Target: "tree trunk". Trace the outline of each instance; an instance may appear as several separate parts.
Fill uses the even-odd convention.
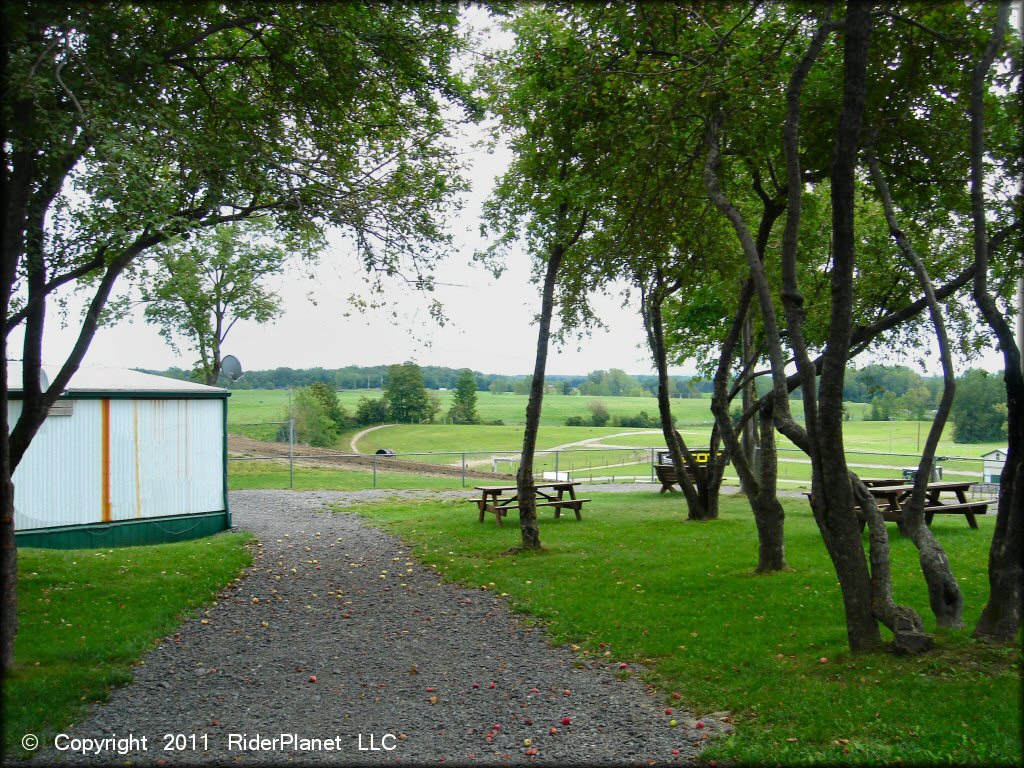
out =
[[[869,554],[871,565],[871,585],[872,613],[894,633],[894,646],[900,653],[918,654],[931,648],[933,644],[931,636],[924,632],[923,624],[918,614],[910,608],[897,605],[892,597],[889,540],[884,520],[872,496],[856,476],[851,476],[855,498],[865,512],[869,529]]]
[[[8,396],[7,344],[5,336],[0,338],[0,395],[0,447],[0,576],[2,580],[3,602],[0,611],[0,669],[4,672],[12,670],[14,661],[14,644],[18,627],[17,604],[17,552],[15,538],[14,509],[14,487],[11,476],[9,445],[8,441],[9,427],[7,408]]]
[[[649,292],[642,289],[643,314],[649,345],[655,362],[658,378],[658,406],[663,435],[688,507],[688,520],[703,520],[716,519],[718,514],[716,486],[714,505],[708,505],[709,491],[706,472],[697,466],[684,441],[674,426],[669,393],[669,378],[661,307],[667,291],[660,269],[656,271],[654,284]]]
[[[872,582],[863,550],[843,443],[843,383],[852,327],[853,281],[856,246],[854,208],[859,140],[867,93],[867,70],[872,8],[868,3],[852,3],[847,6],[843,52],[844,67],[842,104],[831,170],[833,265],[831,277],[832,309],[819,386],[815,431],[811,432],[812,460],[815,465],[812,504],[840,581],[846,613],[849,645],[854,652],[875,649],[881,642],[878,624],[872,609]],[[805,365],[798,353],[798,365]]]
[[[990,594],[973,633],[974,637],[1005,644],[1015,643],[1021,626],[1021,606],[1024,599],[1024,545],[1024,532],[1021,508],[1024,497],[1024,440],[1021,409],[1024,404],[1024,393],[1016,392],[1016,418],[1008,456],[1000,480],[1001,494],[999,498],[995,532],[989,554],[988,569]]]
[[[748,457],[732,423],[730,412],[731,400],[727,385],[738,338],[743,332],[753,293],[753,282],[748,280],[742,290],[733,322],[722,343],[718,365],[713,381],[712,411],[715,416],[717,426],[739,476],[741,490],[746,496],[751,507],[758,533],[759,545],[757,572],[764,573],[786,569],[784,542],[784,511],[777,498],[777,458],[774,429],[770,427],[761,430],[761,461],[759,473],[752,457]],[[762,425],[772,425],[771,404],[769,400],[762,415]],[[744,356],[741,377],[747,376],[753,363]],[[746,392],[747,386],[741,384],[741,390]]]
[[[1000,479],[1000,491],[995,530],[989,554],[988,567],[990,594],[974,632],[976,637],[1007,644],[1015,642],[1021,626],[1021,603],[1024,598],[1024,374],[1020,349],[1014,339],[1012,328],[989,292],[988,275],[990,242],[987,233],[985,203],[985,146],[984,101],[985,81],[1006,33],[1009,15],[1009,3],[1003,2],[992,35],[985,51],[972,73],[970,92],[970,134],[971,196],[975,273],[972,293],[976,304],[995,335],[1004,358],[1004,379],[1007,391],[1008,455]]]
[[[962,627],[963,597],[944,550],[923,519],[927,486],[930,481],[936,449],[949,416],[955,393],[955,377],[945,324],[927,269],[898,223],[888,185],[873,154],[869,154],[870,173],[881,198],[886,219],[891,233],[901,251],[910,263],[926,297],[935,330],[943,372],[943,390],[938,409],[928,434],[919,464],[911,499],[902,516],[902,529],[911,539],[919,552],[919,561],[927,586],[931,608],[940,627]]]
[[[769,428],[761,430],[760,453],[760,471],[758,475],[758,487],[755,493],[748,496],[757,526],[759,542],[757,573],[763,573],[786,570],[788,566],[785,557],[784,534],[785,513],[777,494],[777,454],[775,433],[774,429]],[[768,425],[772,424],[770,404],[762,418],[762,423]]]
[[[534,370],[527,408],[521,459],[517,475],[517,487],[522,545],[525,549],[539,549],[541,545],[537,520],[535,492],[533,488],[533,466],[544,391],[544,380],[554,302],[554,290],[558,272],[565,250],[564,245],[556,244],[552,249],[548,260],[542,294],[542,305]]]
[[[757,444],[756,429],[759,418],[755,416],[742,423],[740,441],[742,453],[746,461],[751,467],[755,466],[755,452]],[[744,369],[750,368],[756,358],[756,353],[753,342],[753,315],[748,311],[744,316],[741,333],[741,357]],[[757,398],[754,379],[750,377],[742,388],[742,410],[744,414],[750,411]],[[741,490],[744,490],[742,477],[740,483]]]

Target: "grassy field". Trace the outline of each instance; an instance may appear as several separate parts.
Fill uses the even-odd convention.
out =
[[[654,398],[592,398],[549,394],[546,399],[537,449],[544,451],[560,448],[557,460],[553,454],[537,454],[536,471],[570,471],[577,480],[650,478],[651,449],[664,447],[659,430],[618,427],[564,427],[568,415],[589,415],[588,402],[601,399],[613,414],[634,415],[643,410],[656,413]],[[492,469],[491,456],[516,453],[521,449],[523,428],[514,424],[525,410],[525,395],[479,393],[479,409],[482,419],[504,419],[507,425],[389,425],[363,435],[356,446],[362,454],[388,448],[411,460],[456,465],[465,460],[471,468]],[[916,466],[930,422],[868,422],[855,417],[843,427],[850,465],[863,476],[900,477],[903,468]],[[281,419],[287,406],[288,391],[239,390],[229,400],[229,429],[261,439],[272,440],[277,427],[241,427],[243,423]],[[937,451],[946,478],[981,481],[981,454],[1005,445],[994,443],[966,445],[952,443],[950,428]],[[707,446],[711,429],[708,399],[682,399],[672,402],[680,421],[680,432],[691,447]],[[802,453],[780,436],[780,485],[784,488],[802,488],[810,483],[810,465]],[[371,487],[373,476],[359,471],[344,479],[336,471],[314,472],[303,469],[300,487]],[[279,487],[280,470],[269,467],[240,469],[239,462],[231,462],[232,487]],[[418,484],[407,475],[396,475],[383,468],[378,474],[378,487],[414,487]],[[380,397],[380,389],[339,392],[340,400],[352,410],[360,396]],[[349,452],[355,430],[339,437],[336,449]],[[594,452],[608,446],[635,446],[635,451],[621,450]],[[852,414],[863,413],[864,404],[847,404]],[[737,483],[733,470],[727,469],[726,484]],[[567,450],[562,446],[602,438]],[[501,463],[498,471],[513,471],[514,467]],[[442,401],[452,393],[441,392]]]
[[[636,416],[643,410],[653,417],[657,417],[658,407],[654,397],[601,397],[554,395],[545,395],[541,424],[562,426],[567,418],[574,415],[590,417],[589,404],[594,401],[603,402],[612,416]],[[276,421],[283,419],[288,405],[289,392],[285,390],[234,390],[229,400],[229,423]],[[477,411],[483,421],[501,420],[510,425],[521,425],[525,420],[527,396],[510,393],[498,394],[478,391]],[[708,399],[675,399],[672,405],[680,423],[694,423],[711,422]],[[378,389],[365,390],[343,390],[338,392],[339,403],[351,413],[355,412],[360,397],[381,398],[382,391]],[[454,392],[437,392],[444,413],[449,409]]]
[[[668,706],[678,706],[670,693],[681,692],[682,703],[701,714],[730,710],[738,723],[735,735],[711,745],[702,757],[748,764],[922,764],[1019,765],[1021,761],[1020,650],[993,648],[971,641],[968,630],[940,632],[938,650],[914,659],[881,653],[853,657],[847,650],[840,597],[833,572],[805,503],[787,499],[786,552],[792,570],[768,576],[752,575],[758,538],[747,506],[737,498],[723,500],[722,519],[708,523],[684,522],[677,501],[652,493],[598,494],[584,512],[584,522],[541,516],[542,553],[509,554],[520,537],[515,524],[499,530],[491,521],[481,524],[465,502],[375,505],[359,508],[360,513],[406,540],[424,561],[437,567],[447,578],[507,595],[512,608],[545,625],[555,641],[577,644],[583,661],[642,663]],[[987,594],[986,564],[993,520],[981,520],[981,530],[970,530],[960,518],[934,522],[964,594],[966,627],[973,627]],[[894,535],[892,549],[895,595],[920,610],[930,631],[935,631],[912,543]]]
[[[20,736],[34,732],[43,743],[51,743],[53,735],[67,728],[89,702],[105,699],[111,687],[132,680],[131,667],[161,638],[174,631],[186,611],[209,602],[223,586],[235,578],[252,559],[246,546],[249,534],[224,534],[200,540],[163,545],[90,550],[54,550],[19,548],[18,556],[19,631],[15,651],[15,669],[4,681],[4,747],[7,754],[21,754]]]
[[[525,412],[526,396],[480,392],[478,396],[478,410],[483,420],[504,420],[508,428],[456,425],[421,425],[407,434],[401,431],[412,427],[390,428],[388,439],[401,441],[403,451],[430,450],[514,450],[521,439],[521,425]],[[602,400],[612,415],[636,415],[642,410],[655,417],[658,412],[655,398],[596,398],[579,396],[547,395],[544,402],[542,425],[552,428],[541,432],[541,444],[545,447],[625,431],[642,431],[619,427],[595,428],[585,427],[565,428],[564,420],[573,415],[587,416],[589,401]],[[930,423],[913,421],[871,422],[860,419],[866,404],[850,403],[846,406],[855,417],[843,427],[848,450],[917,454],[925,441]],[[229,400],[229,425],[282,420],[286,411],[289,393],[285,390],[236,390]],[[673,408],[684,436],[696,444],[706,443],[711,425],[709,401],[705,399],[674,399]],[[1006,444],[997,443],[972,445],[954,444],[951,438],[951,429],[947,433],[938,450],[939,455],[976,456]],[[360,396],[380,397],[380,390],[346,390],[339,393],[339,401],[352,411]],[[659,446],[662,442],[655,435],[615,438],[616,445]],[[452,392],[439,392],[442,403],[448,405]],[[349,435],[339,441],[347,445]],[[368,435],[368,446],[376,447]]]

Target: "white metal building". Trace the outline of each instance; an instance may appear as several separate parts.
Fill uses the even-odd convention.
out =
[[[990,483],[999,483],[1008,453],[1006,449],[997,449],[982,455],[983,463],[983,482]]]
[[[124,369],[82,367],[49,413],[14,474],[17,545],[67,548],[145,544],[194,538],[231,527],[227,495],[226,444],[227,390]],[[8,364],[11,389],[8,416],[12,428],[21,411],[21,368],[17,363]],[[44,374],[52,381],[58,370],[44,365]]]

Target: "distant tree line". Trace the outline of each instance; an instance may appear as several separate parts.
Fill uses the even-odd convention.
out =
[[[860,403],[880,402],[882,421],[891,415],[888,411],[909,406],[891,406],[892,399],[910,396],[917,401],[933,401],[941,391],[941,376],[924,377],[905,366],[869,365],[860,369],[848,368],[844,388],[844,401]],[[307,387],[317,382],[332,385],[336,390],[357,389],[383,389],[387,384],[389,366],[349,366],[335,369],[318,367],[298,369],[283,367],[267,370],[248,371],[234,384],[222,378],[218,385],[236,389],[282,389]],[[551,375],[544,377],[548,393],[607,397],[630,396],[654,396],[657,389],[657,375],[631,375],[619,369],[593,371],[585,375]],[[529,392],[531,375],[486,374],[473,371],[477,391],[524,394]],[[419,366],[424,386],[427,390],[455,390],[465,370],[438,366]],[[673,397],[700,397],[712,392],[713,382],[691,376],[670,377],[670,389]],[[178,367],[148,372],[185,380],[193,380],[192,372]],[[793,397],[800,397],[797,389]]]
[[[233,384],[223,377],[217,385],[235,389],[283,389],[307,387],[315,383],[330,384],[337,390],[386,388],[389,366],[350,366],[334,369],[318,367],[298,369],[287,367],[249,371]],[[654,396],[657,388],[657,377],[653,375],[633,375],[614,369],[593,371],[585,375],[553,375],[544,377],[550,393],[598,396]],[[477,391],[524,394],[529,391],[531,377],[527,375],[486,374],[473,371]],[[429,390],[454,390],[458,388],[460,375],[466,370],[437,366],[419,366],[425,388]],[[711,392],[712,383],[690,376],[675,376],[671,381],[674,397],[698,397]],[[192,372],[178,367],[172,367],[162,371],[143,369],[147,372],[184,380],[194,380]]]

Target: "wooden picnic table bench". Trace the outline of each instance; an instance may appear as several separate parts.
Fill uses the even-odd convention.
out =
[[[972,484],[968,481],[940,481],[927,484],[925,506],[923,510],[926,524],[930,525],[936,514],[956,514],[963,515],[971,528],[977,529],[978,525],[975,516],[987,514],[987,502],[969,502],[965,494]],[[883,482],[882,484],[868,485],[868,490],[875,499],[884,520],[897,523],[900,533],[903,534],[903,513],[906,503],[912,497],[914,485],[900,482],[894,483]],[[862,532],[867,522],[866,514],[861,506],[855,508]],[[952,503],[943,502],[940,497],[943,492],[953,492],[958,499]],[[811,493],[805,492],[809,498]]]
[[[969,502],[966,494],[972,483],[968,481],[938,481],[927,484],[924,511],[926,524],[930,524],[936,514],[963,514],[970,527],[977,530],[978,526],[975,516],[987,514],[987,502]],[[868,490],[875,498],[888,506],[888,513],[895,522],[900,523],[906,502],[911,498],[914,490],[914,484],[880,485]],[[956,495],[956,502],[950,503],[943,502],[940,497],[943,492],[950,492]]]
[[[901,485],[906,482],[901,478],[860,478],[862,483],[868,488]]]
[[[673,493],[677,491],[671,486],[679,484],[678,476],[676,472],[675,467],[671,464],[653,464],[657,478],[661,484],[660,493],[670,492]],[[696,482],[692,474],[688,468],[686,471],[691,483]]]
[[[562,508],[573,509],[577,520],[582,520],[581,510],[584,503],[591,499],[577,497],[575,491],[578,481],[554,481],[535,484],[531,487],[538,498],[535,507],[554,507],[555,518],[560,518]],[[467,500],[477,504],[479,511],[479,521],[483,522],[486,512],[494,513],[499,527],[503,526],[502,519],[509,510],[519,510],[518,485],[489,485],[487,486],[475,486],[474,490],[479,491],[481,495]],[[511,496],[503,496],[507,492],[512,492]]]

